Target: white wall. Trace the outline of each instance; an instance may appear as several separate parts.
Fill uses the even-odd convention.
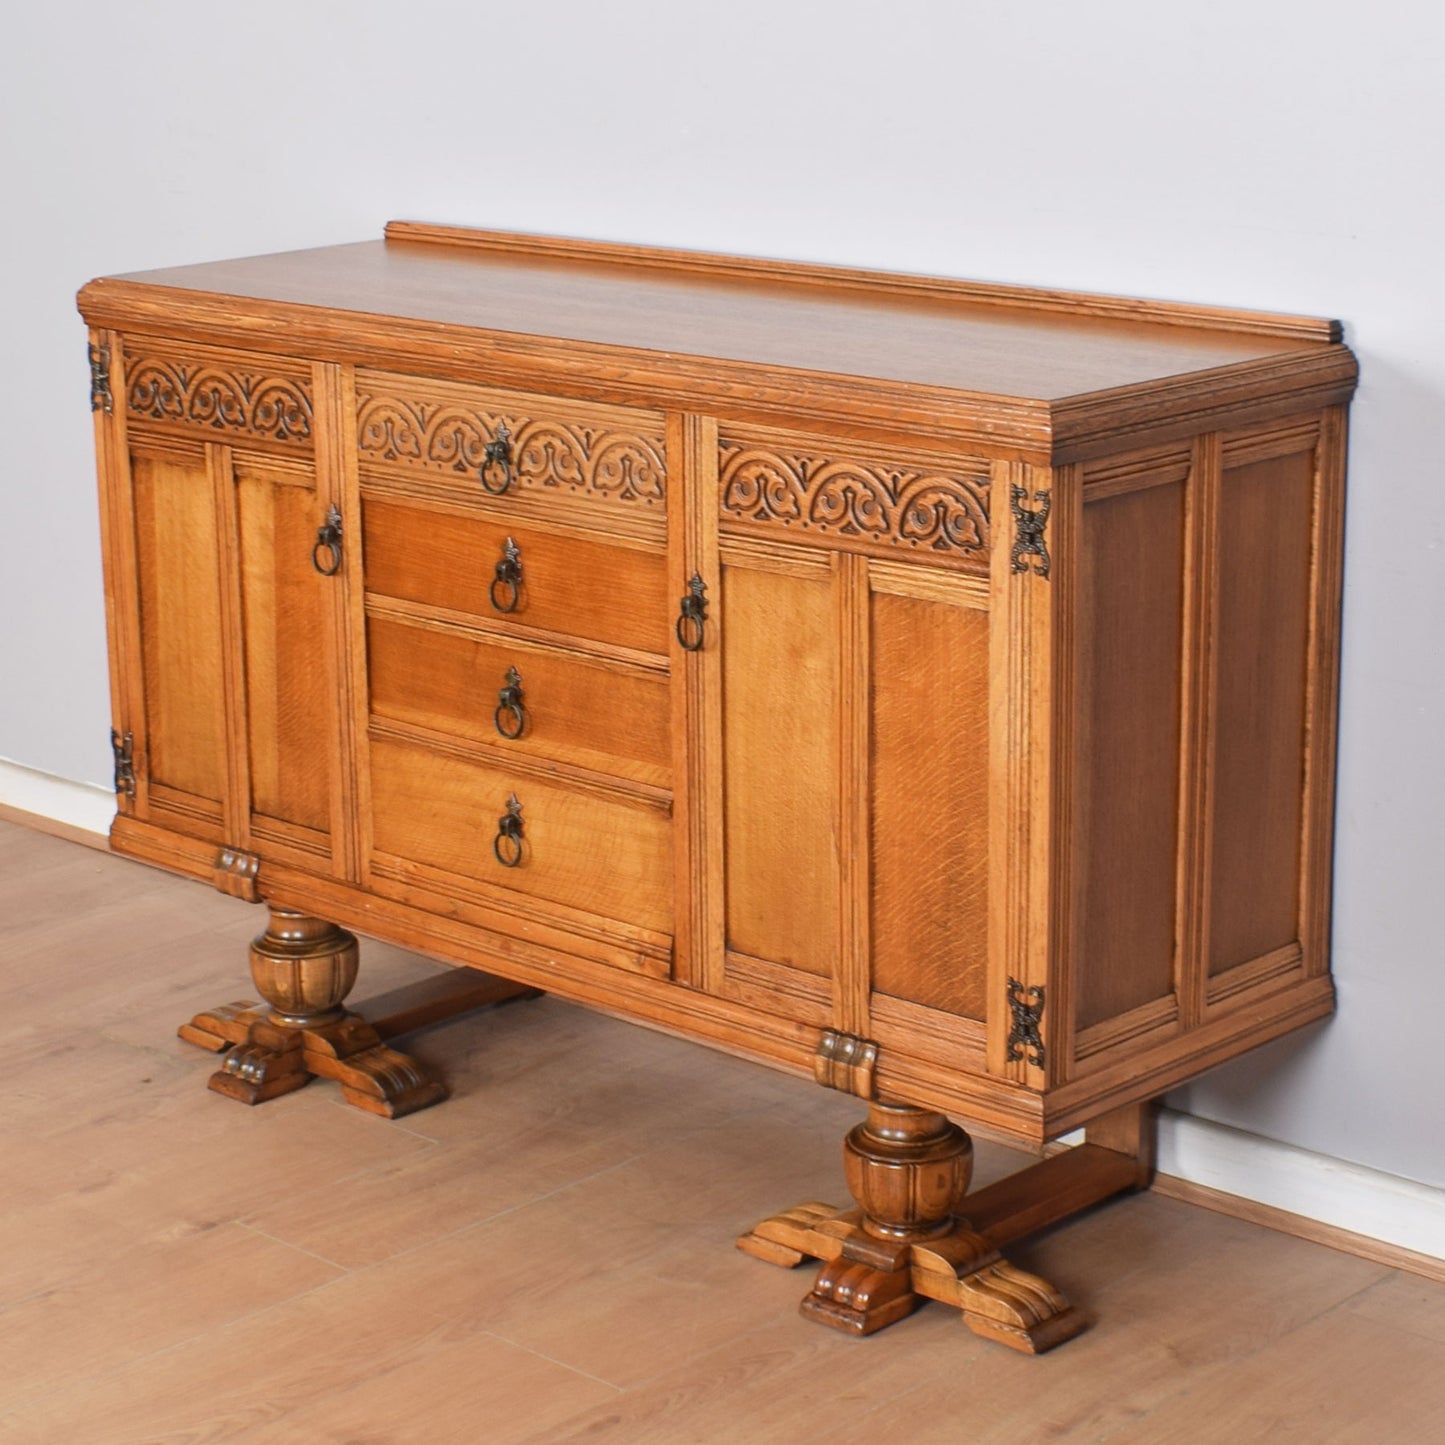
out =
[[[1439,1187],[1445,1184],[1438,1036],[1445,1020],[1440,723],[1445,656],[1436,628],[1445,611],[1445,403],[1444,21],[1434,8],[1395,0],[1223,0],[1190,8],[1137,0],[861,4],[819,0],[575,0],[571,3],[307,2],[48,4],[11,7],[0,57],[5,342],[0,357],[9,421],[0,436],[0,756],[70,779],[103,782],[108,774],[105,656],[82,331],[71,296],[93,274],[374,236],[393,215],[1341,316],[1363,363],[1352,441],[1335,937],[1341,1012],[1334,1021],[1220,1071],[1174,1100],[1197,1114]]]

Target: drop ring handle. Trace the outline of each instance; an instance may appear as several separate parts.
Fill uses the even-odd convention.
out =
[[[688,592],[680,599],[679,612],[675,625],[675,635],[680,646],[687,651],[694,652],[702,650],[705,641],[704,628],[707,617],[706,587],[699,573],[694,573],[688,584]]]
[[[493,842],[494,855],[501,866],[514,869],[522,861],[524,829],[521,814],[522,806],[514,793],[508,797],[505,814],[498,820],[498,830]]]
[[[499,423],[495,439],[486,444],[483,451],[484,460],[479,470],[479,479],[484,489],[493,495],[501,495],[509,490],[513,481],[513,473],[511,453],[511,434],[505,423]],[[500,484],[495,484],[490,478],[491,469],[501,467]]]
[[[525,729],[527,720],[521,676],[515,667],[508,667],[504,685],[498,692],[498,703],[494,713],[494,723],[497,731],[504,739],[513,740],[520,738]]]
[[[342,520],[338,509],[333,504],[327,512],[324,522],[318,530],[316,540],[312,550],[311,558],[314,569],[323,576],[334,576],[340,569],[342,558]]]
[[[503,545],[502,557],[496,564],[489,590],[492,605],[498,612],[511,613],[517,609],[523,577],[519,548],[513,538],[507,537]]]

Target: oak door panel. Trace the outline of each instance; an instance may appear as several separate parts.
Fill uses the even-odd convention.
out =
[[[315,571],[311,558],[321,514],[310,472],[272,470],[258,463],[240,462],[234,471],[238,512],[251,806],[254,813],[324,833],[329,825],[329,758],[338,745],[330,669],[324,655],[330,603],[326,590],[338,584]]]
[[[204,451],[152,450],[132,447],[131,474],[134,503],[145,723],[144,752],[151,787],[211,805],[203,810],[218,821],[227,776],[223,669],[221,588],[218,567],[218,523],[214,490]]]
[[[726,933],[728,950],[818,976],[827,977],[835,967],[839,929],[837,830],[837,667],[830,579],[826,566],[807,576],[732,564],[724,567],[722,616],[725,810]]]
[[[871,847],[872,987],[876,992],[980,1021],[986,1010],[988,870],[988,612],[921,598],[874,593],[871,599]]]

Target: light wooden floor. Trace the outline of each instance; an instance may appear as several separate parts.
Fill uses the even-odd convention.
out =
[[[126,861],[0,822],[0,1439],[57,1445],[245,1441],[379,1445],[500,1445],[510,1441],[697,1442],[1177,1442],[1445,1440],[1445,1286],[1153,1195],[1116,1202],[1014,1254],[1015,1261],[1050,1278],[1098,1321],[1087,1335],[1036,1361],[979,1341],[937,1305],[864,1342],[807,1325],[795,1313],[809,1273],[776,1270],[735,1252],[733,1235],[770,1210],[815,1197],[843,1202],[838,1142],[860,1107],[842,1095],[546,998],[451,1022],[408,1041],[455,1086],[450,1102],[394,1124],[348,1109],[326,1083],[250,1111],[204,1089],[211,1058],[176,1041],[173,1027],[198,1007],[247,995],[243,949],[262,911]],[[358,1000],[411,980],[433,965],[366,943]],[[981,1145],[980,1176],[1007,1173],[1018,1157]]]

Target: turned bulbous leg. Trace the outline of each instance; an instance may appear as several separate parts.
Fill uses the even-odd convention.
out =
[[[880,1239],[908,1242],[938,1238],[951,1230],[954,1214],[968,1188],[972,1176],[973,1148],[968,1134],[941,1114],[899,1104],[872,1102],[866,1121],[849,1132],[844,1143],[845,1178],[850,1192],[863,1211],[862,1229]]]
[[[871,1102],[867,1119],[848,1133],[843,1147],[847,1186],[861,1209],[861,1219],[843,1240],[839,1255],[826,1263],[801,1307],[805,1316],[852,1334],[868,1335],[911,1312],[921,1301],[913,1287],[911,1271],[912,1245],[945,1237],[954,1227],[953,1215],[968,1188],[972,1167],[972,1145],[967,1133],[938,1113],[905,1105]]]
[[[355,982],[358,970],[359,952],[356,937],[332,924],[294,911],[272,908],[267,929],[250,944],[250,967],[254,985],[271,1008],[271,1022],[286,1028],[314,1028],[337,1022],[345,1016],[344,1001]]]

